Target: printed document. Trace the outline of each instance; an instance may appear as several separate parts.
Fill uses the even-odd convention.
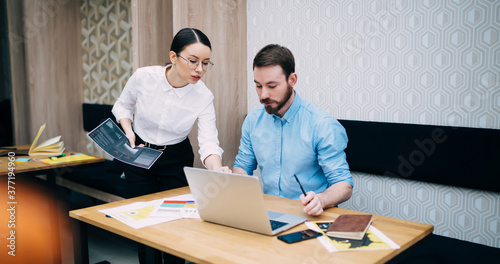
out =
[[[116,159],[128,164],[142,168],[149,169],[163,152],[161,151],[145,147],[137,147],[133,148],[131,147],[128,139],[120,128],[109,118],[87,134],[89,138],[93,140],[101,149]]]
[[[187,215],[182,214],[182,213],[166,215],[158,215],[152,216],[153,211],[157,211],[159,206],[166,201],[174,201],[178,203],[182,202],[187,203],[193,200],[192,194],[186,194],[172,197],[154,200],[146,202],[137,202],[122,206],[106,209],[99,210],[99,212],[103,213],[110,217],[114,218],[127,225],[136,229],[171,221],[184,218],[200,218],[198,214],[194,213]]]

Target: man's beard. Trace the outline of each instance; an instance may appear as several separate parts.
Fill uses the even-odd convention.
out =
[[[285,95],[285,96],[282,101],[279,102],[268,99],[260,100],[260,101],[262,104],[267,103],[271,103],[275,102],[278,104],[277,107],[273,108],[271,105],[267,106],[265,106],[265,109],[268,114],[274,115],[278,115],[278,113],[288,101],[292,95],[293,93],[293,87],[287,84],[287,92]]]

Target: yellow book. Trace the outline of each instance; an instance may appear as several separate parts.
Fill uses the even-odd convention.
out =
[[[37,145],[38,140],[44,129],[46,124],[43,124],[40,128],[29,150],[29,154],[30,156],[51,155],[57,156],[62,154],[65,150],[64,143],[65,142],[61,141],[61,136],[58,136],[47,140]]]
[[[72,155],[68,155],[63,157],[59,157],[43,158],[36,161],[39,161],[46,164],[50,164],[66,162],[71,162],[88,160],[95,159],[95,157],[84,154],[76,154]]]

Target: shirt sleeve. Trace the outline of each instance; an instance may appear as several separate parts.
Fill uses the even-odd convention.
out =
[[[198,132],[199,152],[202,163],[204,164],[204,161],[209,155],[214,154],[218,155],[222,158],[223,149],[219,146],[218,133],[216,126],[216,120],[215,109],[213,103],[213,96],[212,99],[208,105],[203,110],[198,117]]]
[[[118,123],[120,119],[127,118],[133,121],[133,116],[135,111],[135,107],[137,99],[137,91],[138,87],[137,80],[137,72],[130,77],[125,86],[120,96],[115,103],[112,109],[112,112],[115,117]]]
[[[318,129],[316,129],[316,143],[318,154],[318,162],[321,167],[330,186],[339,182],[346,182],[353,186],[353,181],[346,158],[345,150],[348,140],[346,132],[342,125],[336,120],[331,117],[319,122]]]
[[[242,134],[238,153],[236,157],[234,167],[238,167],[246,171],[247,175],[253,175],[253,171],[257,168],[257,163],[254,151],[252,146],[251,139],[251,127],[250,123],[251,123],[249,116],[246,117],[242,127]]]

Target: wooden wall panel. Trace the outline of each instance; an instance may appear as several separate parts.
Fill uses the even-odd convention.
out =
[[[169,61],[168,55],[171,42],[173,38],[172,15],[172,0],[132,0],[132,33],[133,61],[134,71],[140,67],[154,65],[163,65]]]
[[[18,145],[31,143],[30,134],[30,110],[26,103],[29,102],[29,97],[26,79],[27,77],[25,60],[24,37],[24,23],[23,19],[24,15],[24,7],[22,1],[6,1],[7,8],[7,12],[9,39],[10,69],[11,73],[12,107],[12,111],[14,142]]]
[[[67,149],[79,151],[85,147],[81,140],[83,132],[82,115],[83,92],[82,79],[83,70],[82,65],[81,46],[80,1],[24,0],[25,18],[25,36],[26,64],[29,99],[26,103],[30,110],[31,121],[30,130],[30,139],[32,140],[43,123],[47,124],[41,139],[62,135],[62,140],[66,143]]]
[[[174,17],[174,33],[185,27],[193,27],[202,30],[210,39],[212,46],[212,53],[211,57],[216,66],[203,77],[203,81],[214,94],[214,100],[217,118],[217,125],[221,146],[224,150],[223,159],[223,164],[232,167],[237,153],[241,134],[241,126],[247,111],[247,84],[246,71],[247,67],[246,24],[246,1],[238,0],[191,0],[187,1],[175,0],[173,9]],[[197,128],[194,128],[190,135],[190,139],[196,154],[195,166],[201,166],[198,153]]]

